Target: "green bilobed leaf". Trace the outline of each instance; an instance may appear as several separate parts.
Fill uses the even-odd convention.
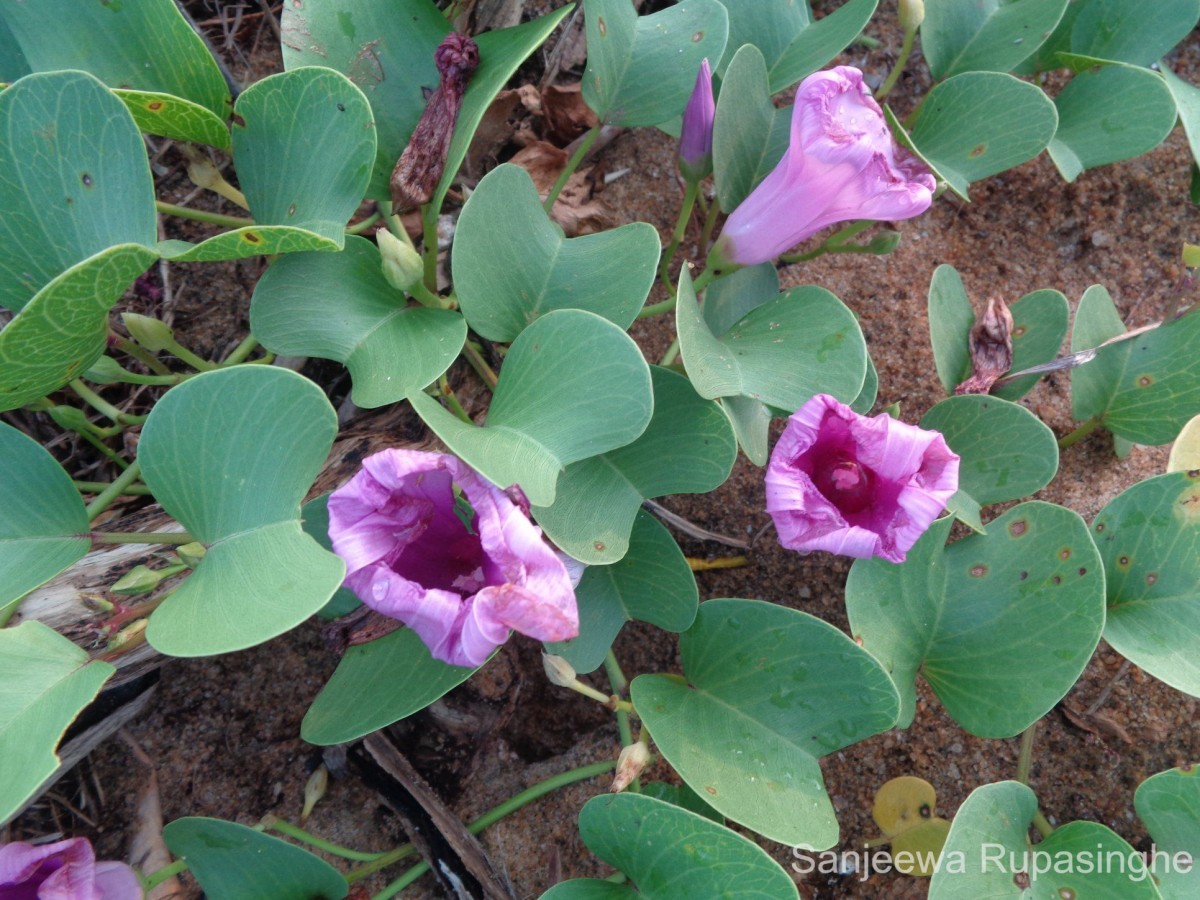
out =
[[[162,136],[177,140],[209,145],[227,151],[232,149],[231,136],[227,122],[203,106],[190,100],[159,92],[114,89],[114,93],[125,103],[139,129],[145,133]]]
[[[641,795],[672,804],[707,818],[721,825],[725,825],[725,819],[685,784],[674,785],[663,782],[651,782],[642,784]]]
[[[42,289],[0,333],[0,410],[13,409],[36,400],[79,377],[101,356],[106,348],[108,312],[134,280],[157,258],[154,252],[141,245],[125,244],[104,250],[65,271]]]
[[[1192,865],[1185,873],[1179,865],[1165,865],[1169,857],[1172,862],[1181,858],[1177,854],[1186,854],[1186,858],[1194,858],[1200,842],[1200,778],[1195,766],[1164,771],[1148,778],[1139,785],[1134,796],[1135,809],[1151,835],[1156,856],[1152,861],[1151,868],[1163,900],[1188,900],[1200,893],[1200,869]]]
[[[686,377],[658,367],[651,367],[654,413],[645,431],[631,444],[572,464],[560,475],[555,503],[547,507],[534,506],[534,515],[549,537],[561,550],[590,565],[613,563],[625,556],[635,518],[643,500],[670,494],[705,493],[719,487],[728,477],[736,457],[736,443],[728,420],[714,401],[700,398]]]
[[[901,566],[875,559],[858,561],[852,566],[845,593],[852,633],[890,672],[901,693],[900,725],[911,724],[915,707],[915,677],[919,672],[931,686],[953,719],[974,735],[993,738],[1014,736],[1047,712],[1075,683],[1095,648],[1104,624],[1104,574],[1096,549],[1082,520],[1071,510],[1038,501],[1023,503],[988,523],[986,535],[975,534],[945,548],[951,519],[939,519],[917,543]]]
[[[1181,123],[1187,136],[1193,160],[1200,160],[1200,89],[1184,81],[1174,74],[1164,62],[1159,68],[1161,75],[1175,102]]]
[[[40,291],[66,271],[119,245],[135,244],[153,248],[158,236],[151,175],[141,136],[123,104],[96,79],[79,71],[29,75],[0,93],[0,227],[0,305],[18,312]],[[111,299],[94,301],[110,307],[128,285],[126,281]]]
[[[490,341],[510,342],[536,318],[554,309],[586,309],[627,330],[643,306],[656,276],[660,247],[658,233],[649,223],[632,223],[601,233],[566,240],[560,227],[547,217],[529,174],[518,166],[502,165],[485,176],[464,206],[456,229],[453,256],[454,283],[463,315],[473,330]]]
[[[795,38],[781,56],[770,65],[770,89],[773,94],[784,90],[822,67],[848,46],[861,33],[875,12],[879,0],[850,0],[821,19],[812,22]]]
[[[41,0],[35,3],[6,4],[0,14],[8,23],[34,72],[65,69],[85,69],[110,87],[169,94],[189,99],[222,120],[229,116],[230,91],[211,53],[171,0],[81,3],[76,0]]]
[[[1200,19],[1200,4],[1195,0],[1159,0],[1151,4],[1138,3],[1134,0],[1087,0],[1079,3],[1071,28],[1070,51],[1077,54],[1118,61],[1137,66],[1147,66],[1159,59],[1186,36]]]
[[[324,493],[304,504],[301,511],[303,532],[313,538],[323,549],[332,551],[332,544],[328,532],[329,513],[328,506],[329,493]],[[317,614],[327,619],[337,618],[349,614],[361,606],[361,601],[347,587],[340,587]]]
[[[87,554],[91,544],[88,534],[91,528],[83,502],[69,475],[41,445],[11,426],[0,422],[0,455],[6,475],[0,481],[0,611]]]
[[[979,506],[1029,496],[1050,482],[1058,468],[1058,446],[1053,432],[1030,411],[1019,405],[992,396],[975,394],[950,397],[931,408],[919,422],[922,428],[941,432],[952,450],[960,456],[959,491],[969,495]]]
[[[585,17],[588,58],[582,86],[584,100],[605,125],[654,126],[682,113],[690,95],[702,60],[708,58],[711,62],[721,59],[728,33],[728,14],[717,0],[687,0],[653,15],[638,17],[628,0],[588,0]]]
[[[581,810],[579,829],[584,842],[598,857],[625,873],[636,888],[590,879],[563,882],[542,895],[543,900],[581,900],[585,898],[634,897],[650,900],[677,900],[684,897],[736,897],[748,900],[797,900],[798,892],[792,879],[764,850],[742,836],[702,816],[660,800],[641,795],[624,793],[591,798]]]
[[[649,368],[637,346],[621,329],[597,315],[579,310],[557,310],[541,317],[521,333],[508,351],[484,428],[467,425],[420,391],[408,398],[421,417],[454,453],[496,485],[520,485],[533,506],[552,506],[559,474],[567,465],[629,444],[646,430],[653,406]],[[549,394],[544,390],[547,384],[555,387]]]
[[[923,100],[920,115],[911,133],[911,139],[917,149],[956,193],[965,198],[970,183],[1014,167],[1034,157],[1049,145],[1056,132],[1058,115],[1053,102],[1038,88],[1006,74],[990,72],[967,72],[948,79],[935,87]]]
[[[1107,578],[1108,616],[1104,637],[1114,649],[1149,673],[1176,688],[1194,696],[1200,696],[1200,669],[1194,649],[1200,632],[1200,475],[1193,471],[1161,475],[1136,484],[1109,503],[1092,524],[1092,532],[1103,559]]]
[[[875,660],[836,628],[806,614],[758,600],[720,599],[702,603],[694,625],[679,639],[685,680],[659,675],[641,675],[632,682],[632,697],[639,714],[665,758],[692,788],[721,814],[773,840],[823,849],[837,843],[838,825],[823,783],[817,758],[892,727],[898,713],[897,690]]]
[[[0,81],[10,83],[30,73],[31,69],[17,40],[9,27],[2,11],[0,11]]]
[[[301,723],[301,735],[304,740],[317,745],[330,745],[352,741],[421,710],[470,677],[476,669],[449,665],[432,657],[424,644],[412,629],[402,628],[367,644],[349,647],[331,678],[313,702]]]
[[[1078,73],[1054,101],[1058,114],[1058,128],[1048,146],[1049,154],[1065,180],[1072,181],[1086,169],[1135,157],[1158,146],[1173,129],[1177,116],[1177,108],[1171,92],[1158,74],[1145,69],[1118,63],[1112,63]]]
[[[239,181],[255,221],[262,225],[291,226],[315,233],[341,248],[346,224],[364,197],[376,148],[375,127],[367,97],[344,76],[330,69],[313,67],[292,70],[257,81],[238,97],[233,138]]]
[[[360,407],[373,408],[396,402],[434,382],[454,361],[466,340],[466,322],[454,311],[408,306],[405,296],[389,284],[382,273],[379,249],[362,237],[348,236],[342,253],[296,253],[280,259],[265,272],[256,285],[251,305],[251,329],[264,345],[276,353],[334,359],[348,366],[353,380],[352,400]]]
[[[173,262],[208,262],[232,260],[264,255],[276,255],[315,251],[333,251],[340,248],[328,238],[313,232],[290,226],[254,225],[220,233],[195,244],[181,240],[166,240],[159,243],[157,248],[161,256]]]
[[[1200,410],[1200,357],[1194,350],[1200,343],[1200,315],[1190,314],[1123,341],[1116,342],[1100,349],[1095,359],[1076,370],[1073,392],[1080,391],[1081,400],[1073,405],[1074,415],[1087,410],[1098,410],[1102,424],[1117,436],[1136,443],[1157,445],[1171,442],[1186,422]]]
[[[378,133],[378,144],[367,194],[375,200],[390,199],[389,178],[427,103],[426,92],[435,89],[440,80],[434,61],[434,51],[450,30],[450,25],[430,0],[327,0],[299,4],[284,3],[281,20],[283,61],[287,70],[308,66],[328,66],[346,75],[369,99]]]
[[[954,859],[954,865],[943,864],[930,883],[929,900],[956,900],[967,897],[987,897],[996,900],[1061,900],[1072,897],[1106,900],[1154,900],[1160,896],[1138,853],[1112,830],[1093,822],[1072,822],[1058,827],[1046,839],[1030,848],[1027,834],[1037,809],[1037,798],[1029,788],[1019,782],[1006,781],[975,788],[956,813],[942,853],[943,861]],[[1063,859],[1070,862],[1069,872],[1061,872]],[[1018,872],[1025,872],[1026,879],[1016,878]],[[1024,889],[1017,881],[1028,883]]]
[[[969,334],[976,317],[959,273],[949,264],[941,264],[934,270],[928,293],[928,316],[931,342],[937,374],[946,393],[952,395],[957,385],[971,375],[971,363],[969,349]]]
[[[780,293],[779,277],[774,265],[770,262],[739,269],[710,283],[706,290],[702,312],[705,323],[715,336],[723,336],[742,318],[752,310],[773,299]]]
[[[787,148],[790,138],[791,108],[775,109],[768,88],[766,64],[760,51],[751,44],[739,49],[727,69],[717,103],[713,126],[713,168],[718,197],[722,210],[729,212],[738,206],[758,183],[778,164]]]
[[[7,822],[56,770],[60,764],[55,750],[64,732],[77,715],[96,695],[115,670],[109,663],[90,659],[87,653],[42,623],[32,620],[0,631],[0,775],[0,822]]]
[[[798,286],[753,309],[719,339],[710,331],[701,314],[686,270],[680,275],[677,320],[682,357],[698,394],[710,398],[743,395],[787,411],[795,410],[817,393],[828,393],[848,403],[857,397],[866,379],[866,346],[855,316],[832,293],[815,286]]]
[[[1070,347],[1072,353],[1095,348],[1112,338],[1125,333],[1126,328],[1107,289],[1100,285],[1091,285],[1082,295],[1076,311]],[[1103,365],[1087,363],[1071,372],[1072,417],[1082,421],[1103,414],[1108,402],[1109,394]]]
[[[749,397],[733,396],[721,398],[719,402],[730,420],[739,445],[748,459],[755,465],[759,467],[765,466],[768,460],[769,429],[771,418],[771,411],[766,405]]]
[[[241,366],[204,373],[170,390],[155,406],[143,428],[138,454],[144,480],[166,511],[209,549],[187,580],[152,614],[146,636],[159,652],[177,656],[211,655],[250,647],[290,629],[321,608],[341,585],[346,565],[301,531],[299,505],[328,455],[336,430],[336,415],[318,386],[289,370],[262,366]]]
[[[1013,349],[1013,361],[1011,371],[1015,372],[1051,361],[1056,357],[1067,334],[1070,314],[1069,305],[1064,295],[1057,290],[1043,289],[1025,295],[1010,306],[1013,319],[1012,341]],[[1005,400],[1016,401],[1034,387],[1041,375],[1033,374],[1000,384],[993,389],[992,394]]]
[[[1004,3],[994,0],[979,4],[963,3],[958,0],[930,0],[925,5],[925,17],[921,27],[921,44],[934,79],[939,80],[967,71],[1009,72],[1034,52],[1056,27],[1067,5],[1067,0],[1020,0]]]
[[[270,898],[274,900],[339,900],[348,893],[348,884],[340,873],[327,863],[303,849],[243,825],[223,820],[197,817],[185,817],[169,823],[163,830],[163,840],[174,856],[186,861],[188,869],[209,898]]]
[[[772,63],[778,60],[798,34],[812,24],[812,16],[807,3],[793,0],[721,0],[729,16],[729,32],[724,55],[719,64],[711,59],[713,71],[719,75],[725,85],[726,69],[735,53],[744,45],[752,45],[758,49],[764,58]]]
[[[569,4],[538,19],[510,28],[489,32],[475,36],[480,56],[480,65],[473,75],[464,97],[448,152],[444,172],[431,201],[433,207],[440,209],[464,159],[481,121],[497,95],[508,83],[520,65],[545,42],[550,34],[574,7]]]
[[[634,619],[648,622],[666,631],[680,633],[692,625],[698,605],[698,591],[694,575],[680,549],[665,527],[644,510],[637,513],[628,542],[628,550],[620,561],[612,565],[588,565],[576,590],[580,619],[580,636],[567,642],[547,644],[548,651],[565,658],[577,672],[587,673],[599,668],[624,623]]]

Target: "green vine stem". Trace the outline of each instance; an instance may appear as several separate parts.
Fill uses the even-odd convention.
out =
[[[359,222],[346,227],[345,232],[351,235],[361,235],[379,222],[383,216],[382,212],[377,208],[371,215]]]
[[[423,278],[424,284],[430,293],[436,294],[437,282],[438,233],[437,232],[438,210],[428,203],[421,211],[424,250],[423,257],[424,273]]]
[[[220,366],[233,366],[244,362],[249,356],[260,344],[253,334],[249,334],[246,338],[241,341],[238,346],[233,349],[222,362]]]
[[[673,311],[675,309],[677,301],[677,295],[673,294],[668,299],[646,306],[637,314],[636,319],[642,319],[649,318]]]
[[[670,242],[662,255],[659,270],[660,279],[668,291],[674,291],[669,275],[670,266],[686,233],[687,225],[691,218],[697,199],[699,182],[688,180],[683,201],[677,221]]]
[[[203,359],[182,345],[173,336],[163,341],[163,348],[170,352],[187,365],[200,372],[213,370],[219,367],[215,364]]]
[[[136,458],[115,480],[100,491],[86,509],[89,521],[93,521],[105,510],[122,494],[130,490],[140,476],[140,466]],[[150,493],[147,488],[146,493]]]
[[[468,831],[476,836],[496,822],[538,799],[556,790],[612,771],[617,764],[614,758],[574,769],[551,777],[517,794],[485,813],[468,826]],[[405,844],[390,851],[386,855],[353,870],[345,878],[352,884],[413,854],[415,850],[411,844]],[[373,896],[372,900],[385,900],[397,894],[427,871],[429,866],[423,862],[418,864]]]
[[[169,879],[187,870],[188,866],[185,860],[177,860],[149,874],[140,877],[143,888],[148,895],[155,887]]]
[[[156,200],[156,209],[161,214],[227,227],[238,228],[249,226],[256,224],[254,220],[249,218],[225,215],[176,205]]]
[[[110,488],[112,483],[102,482],[73,480],[73,485],[82,493],[98,494]],[[144,496],[152,495],[150,490],[143,485],[128,485],[119,492],[123,495]]]
[[[814,250],[804,253],[785,255],[780,259],[784,262],[790,264],[808,261],[826,253],[840,253],[869,252],[859,245],[847,243],[873,223],[871,220],[859,220],[841,229],[828,237]]]
[[[143,363],[152,371],[163,376],[172,375],[171,371],[159,360],[135,342],[110,330],[108,338],[109,346],[119,350]]]
[[[187,532],[155,532],[133,533],[103,532],[91,532],[90,537],[95,544],[145,544],[182,545],[194,542],[196,538]]]
[[[390,851],[374,852],[358,851],[328,841],[273,815],[268,815],[263,817],[256,829],[274,831],[338,857],[361,862],[369,862],[387,856]]]
[[[1058,445],[1060,449],[1066,449],[1089,435],[1099,427],[1101,423],[1100,416],[1096,415],[1089,419],[1071,432],[1057,440]]]
[[[1035,721],[1022,733],[1018,757],[1016,776],[1016,780],[1028,787],[1032,763],[1032,751],[1038,723]]]
[[[113,422],[121,426],[139,425],[145,422],[146,416],[131,415],[124,413],[106,401],[79,379],[75,379],[68,385],[76,394],[90,406]],[[98,429],[98,433],[104,436],[111,436],[111,433]]]
[[[461,351],[462,355],[485,383],[489,389],[494,392],[498,383],[498,376],[483,357],[476,345],[468,340]]]
[[[601,127],[598,123],[581,137],[574,152],[548,194],[543,204],[544,211],[549,214],[563,189],[601,133]]]
[[[714,197],[708,208],[702,232],[699,246],[702,253],[707,253],[710,245],[713,231],[718,217],[720,213],[720,205],[716,197]]]
[[[440,396],[444,399],[451,410],[460,420],[469,425],[474,424],[461,404],[449,383],[445,373],[438,378],[439,390]]]
[[[611,648],[605,657],[604,666],[610,685],[613,694],[619,696],[624,694],[628,686],[628,682]],[[633,743],[632,731],[630,726],[629,713],[619,708],[616,712],[617,722],[621,740],[623,746]]]
[[[884,99],[894,87],[907,64],[913,49],[914,41],[917,29],[914,27],[905,29],[903,41],[899,57],[884,83],[880,87],[874,96],[877,101]]]

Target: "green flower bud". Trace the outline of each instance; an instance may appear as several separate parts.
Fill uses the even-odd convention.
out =
[[[547,654],[543,652],[542,656],[545,673],[549,681],[557,686],[568,687],[573,686],[577,679],[575,669],[561,656]]]
[[[383,273],[388,282],[398,290],[406,292],[423,278],[423,261],[414,248],[384,228],[376,232],[376,239],[381,255]]]
[[[206,554],[206,548],[203,543],[196,541],[178,547],[176,552],[181,562],[190,568],[195,568]]]
[[[83,378],[97,384],[110,384],[121,381],[127,372],[116,360],[108,356],[100,356],[88,370],[83,373]]]
[[[89,425],[85,414],[77,408],[66,406],[54,406],[47,411],[49,415],[58,426],[66,430],[78,432],[89,430]]]
[[[885,255],[894,251],[900,243],[901,239],[901,233],[891,230],[883,230],[873,236],[866,246],[867,252],[877,255]]]
[[[111,586],[110,591],[114,593],[126,595],[134,595],[147,593],[155,589],[162,580],[163,575],[143,565],[137,565]]]
[[[127,312],[122,315],[122,321],[136,342],[149,351],[155,352],[167,349],[174,344],[174,331],[161,320],[155,318]]]
[[[913,32],[922,24],[925,15],[924,0],[898,0],[898,15],[899,21],[906,33]]]

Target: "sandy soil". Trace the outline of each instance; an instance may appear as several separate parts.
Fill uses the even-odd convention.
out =
[[[785,287],[812,282],[830,289],[859,314],[880,375],[880,406],[899,400],[904,420],[915,422],[941,395],[928,346],[925,302],[931,271],[942,262],[957,267],[977,305],[993,292],[1011,301],[1036,288],[1058,288],[1074,305],[1088,284],[1107,285],[1130,326],[1156,321],[1178,275],[1180,241],[1200,239],[1200,213],[1187,201],[1190,155],[1180,131],[1147,157],[1085,173],[1075,184],[1064,184],[1046,156],[973,187],[971,205],[944,196],[925,217],[900,225],[904,242],[890,258],[835,256],[780,270]],[[306,780],[322,753],[299,740],[299,720],[335,664],[312,623],[269,645],[217,659],[172,662],[166,669],[153,710],[128,730],[156,762],[165,816],[206,815],[253,823],[268,812],[296,821]],[[492,709],[481,732],[450,732],[448,713],[424,714],[404,729],[416,763],[467,821],[543,777],[617,754],[617,728],[603,709],[545,684],[535,646],[518,638],[491,665],[481,683],[447,699],[448,708]],[[1115,726],[1103,739],[1071,725],[1057,709],[1045,717],[1036,742],[1032,785],[1052,823],[1086,818],[1104,823],[1141,848],[1148,840],[1132,809],[1132,792],[1144,777],[1200,758],[1200,737],[1193,726],[1194,701],[1133,668],[1117,682],[1103,710]],[[825,780],[842,825],[842,849],[854,849],[877,833],[870,817],[871,799],[882,782],[902,774],[919,775],[937,787],[940,814],[950,817],[973,787],[1015,776],[1017,740],[980,740],[961,731],[924,690],[913,727],[880,735],[823,760]],[[483,834],[482,842],[519,897],[535,897],[558,877],[608,874],[579,840],[574,820],[584,800],[608,788],[603,778],[564,790],[509,817]],[[105,744],[47,799],[14,825],[13,837],[63,828],[92,834],[103,857],[124,854],[135,795],[145,776],[122,743]],[[843,594],[848,561],[821,554],[802,556],[779,549],[770,530],[754,544],[746,568],[699,574],[701,597],[760,597],[810,612],[846,629]],[[649,220],[667,235],[679,202],[672,140],[652,130],[625,134],[602,151],[607,170],[630,169],[603,193],[619,221]],[[1136,448],[1124,462],[1114,458],[1109,436],[1098,433],[1064,452],[1059,476],[1038,497],[1067,505],[1088,519],[1125,487],[1164,470],[1165,448]],[[251,261],[226,270],[222,283],[203,284],[210,267],[177,267],[176,328],[196,328],[205,319],[216,345],[244,334],[248,298],[260,266]],[[394,817],[353,777],[334,780],[306,827],[338,843],[381,850],[403,840]],[[766,524],[762,472],[741,459],[730,481],[711,496],[670,498],[663,503],[703,527],[734,536],[754,535]],[[676,669],[676,641],[648,626],[627,626],[615,648],[627,674]],[[805,897],[922,897],[926,883],[901,876],[877,875],[863,884],[853,876],[812,878],[801,885]],[[1061,435],[1070,430],[1068,379],[1048,376],[1023,402]],[[1064,703],[1086,709],[1115,674],[1121,658],[1104,644]],[[884,50],[851,52],[840,59],[881,79],[892,56]],[[640,324],[634,332],[651,358],[661,354],[671,335],[659,324]],[[1200,83],[1200,41],[1194,34],[1174,65],[1185,78]],[[688,555],[724,556],[723,547],[680,537]],[[406,897],[439,896],[430,881],[422,881]],[[790,848],[767,845],[782,865],[790,862]],[[911,104],[911,83],[895,99],[902,112]],[[671,777],[662,765],[651,775]]]

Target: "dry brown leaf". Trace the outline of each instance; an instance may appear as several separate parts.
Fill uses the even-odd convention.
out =
[[[518,110],[523,107],[520,91],[506,90],[497,95],[486,111],[473,137],[464,162],[464,168],[469,178],[477,179],[494,166],[500,150],[511,141],[518,128]]]
[[[556,144],[567,145],[588,130],[599,124],[595,114],[587,105],[582,96],[580,83],[565,86],[549,85],[543,90],[541,99],[546,121],[546,137]]]
[[[598,232],[612,226],[612,213],[604,202],[595,196],[589,169],[575,172],[564,187],[550,215],[561,226],[568,237]],[[545,198],[564,168],[569,157],[566,151],[543,141],[535,141],[520,151],[511,161],[529,172],[540,197]]]

